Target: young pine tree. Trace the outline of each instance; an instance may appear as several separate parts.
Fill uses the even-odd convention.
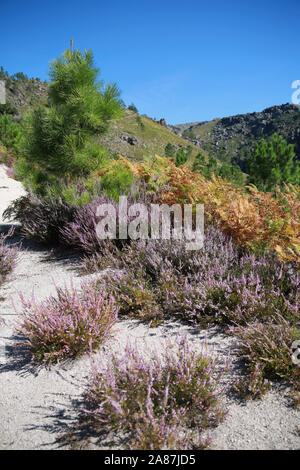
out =
[[[33,111],[27,119],[25,137],[23,143],[23,157],[17,169],[22,177],[28,180],[35,190],[42,192],[48,182],[53,184],[60,179],[71,181],[79,177],[86,176],[97,168],[103,157],[104,152],[96,141],[98,136],[102,134],[107,130],[110,120],[118,116],[121,112],[119,92],[115,84],[104,85],[96,80],[100,71],[94,66],[92,51],[82,53],[78,50],[72,52],[68,50],[62,56],[51,63],[49,75],[51,80],[49,87],[48,107],[41,107]]]
[[[175,163],[176,167],[180,166],[187,162],[189,154],[182,148],[181,148],[177,151],[176,156],[176,158]]]
[[[169,141],[165,148],[165,156],[169,158],[171,158],[175,156],[175,149],[174,145],[172,145]]]

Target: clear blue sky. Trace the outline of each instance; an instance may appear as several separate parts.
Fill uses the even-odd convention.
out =
[[[112,1],[86,0],[0,0],[0,64],[11,74],[21,71],[30,76],[47,79],[48,63],[63,52],[69,45],[70,38],[74,38],[74,47],[93,49],[96,65],[100,67],[104,81],[116,81],[122,92],[122,97],[126,104],[133,102],[141,113],[157,118],[165,117],[170,124],[210,119],[241,113],[261,110],[266,107],[291,101],[291,82],[300,78],[300,0],[205,1],[199,0],[116,0]]]

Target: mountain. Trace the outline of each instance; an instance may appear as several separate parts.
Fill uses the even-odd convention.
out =
[[[104,147],[112,153],[119,153],[125,156],[137,159],[141,159],[145,157],[157,154],[163,156],[165,155],[165,148],[168,143],[172,144],[176,150],[180,148],[186,148],[190,145],[192,150],[191,155],[191,162],[201,150],[197,142],[196,145],[173,132],[167,125],[164,119],[157,121],[150,118],[144,115],[142,116],[128,109],[124,109],[124,113],[122,117],[111,125],[108,133],[101,137],[101,142]],[[206,155],[205,151],[201,152]]]
[[[19,73],[13,76],[9,76],[6,72],[0,71],[0,80],[3,80],[5,84],[6,96],[6,105],[0,105],[0,114],[5,113],[12,114],[18,121],[24,113],[39,104],[45,104],[47,99],[48,91],[48,86],[47,82],[42,82],[38,79],[30,78],[21,73]]]
[[[252,157],[255,146],[258,140],[263,138],[267,140],[276,133],[282,136],[287,142],[295,145],[296,158],[300,160],[300,106],[287,103],[282,105],[267,108],[260,112],[249,113],[216,119],[211,121],[180,124],[171,127],[171,129],[179,135],[187,137],[193,144],[198,145],[204,149],[210,154],[217,157],[221,160],[226,162],[238,164],[243,171],[247,171],[247,160]]]

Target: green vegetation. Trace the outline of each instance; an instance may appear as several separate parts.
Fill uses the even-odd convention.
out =
[[[255,151],[253,160],[250,162],[249,167],[250,182],[254,184],[259,189],[265,191],[273,191],[277,185],[281,186],[285,183],[300,184],[300,171],[299,162],[295,160],[294,146],[292,144],[288,144],[281,136],[275,134],[272,138],[270,142],[266,142],[263,138],[257,145]]]
[[[140,116],[138,115],[136,118],[136,120],[139,126],[142,131],[145,130],[145,125]]]
[[[101,181],[101,186],[105,192],[108,197],[118,202],[120,195],[125,193],[129,191],[133,183],[133,176],[129,169],[125,169],[123,165],[116,161],[115,163],[111,165],[107,172],[102,176]]]
[[[206,178],[210,179],[212,175],[219,176],[229,181],[238,185],[243,185],[245,181],[245,176],[237,165],[233,165],[226,163],[220,163],[217,159],[213,157],[209,157],[207,162],[205,155],[200,152],[196,157],[193,164],[193,171],[196,171]]]
[[[192,130],[187,129],[183,132],[182,136],[187,139],[192,139],[190,140],[196,139],[196,135],[195,134]]]
[[[6,114],[9,115],[13,115],[17,113],[17,109],[10,103],[6,103],[4,104],[0,104],[0,115]]]
[[[186,150],[183,148],[179,149],[176,154],[176,157],[175,164],[177,167],[186,163],[191,156],[192,152],[192,147],[190,146],[188,146]]]
[[[119,100],[119,92],[115,84],[109,84],[104,88],[96,81],[99,71],[94,67],[92,51],[85,51],[83,55],[78,49],[72,53],[67,50],[62,57],[52,62],[49,75],[51,79],[49,90],[48,107],[40,107],[32,112],[25,120],[25,131],[22,143],[22,158],[17,165],[17,173],[19,177],[28,182],[38,192],[42,192],[47,184],[56,185],[60,180],[71,181],[79,177],[88,176],[92,171],[96,170],[105,157],[104,151],[94,139],[106,131],[110,120],[120,115],[121,111]]]
[[[165,156],[169,158],[173,158],[175,155],[175,149],[174,145],[172,145],[169,141],[165,148]]]
[[[21,139],[22,132],[21,131],[21,126],[13,120],[13,118],[8,114],[2,114],[2,116],[0,112],[0,140],[7,149],[16,151],[19,143]]]

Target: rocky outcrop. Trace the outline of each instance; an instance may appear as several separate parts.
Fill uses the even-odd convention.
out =
[[[168,127],[167,124],[166,120],[163,118],[161,120],[160,118],[159,124],[163,126],[164,127]]]
[[[121,140],[122,140],[130,144],[131,145],[136,145],[138,144],[138,140],[135,136],[126,134],[121,134],[120,136]]]
[[[246,168],[246,161],[252,156],[257,141],[262,138],[268,139],[275,133],[279,134],[289,142],[295,145],[295,151],[298,159],[300,159],[300,106],[287,103],[279,106],[275,106],[267,108],[261,112],[257,112],[226,117],[208,122],[199,122],[174,126],[174,129],[181,134],[187,130],[192,130],[196,136],[196,140],[192,140],[195,146],[197,142],[201,147],[223,160],[238,164],[244,171]]]

